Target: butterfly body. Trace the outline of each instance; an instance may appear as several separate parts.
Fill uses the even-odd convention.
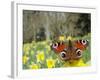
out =
[[[60,42],[62,43],[59,42],[53,43],[51,46],[53,50],[54,51],[55,51],[58,56],[59,56],[61,60],[68,62],[70,63],[68,64],[73,64],[75,61],[79,64],[77,61],[80,61],[83,55],[83,52],[86,48],[88,44],[88,41],[86,40],[79,40],[73,41],[69,40],[66,44],[66,42]]]

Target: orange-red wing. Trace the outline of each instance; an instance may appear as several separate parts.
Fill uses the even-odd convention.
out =
[[[64,44],[60,45],[54,50],[58,53],[61,52],[66,48],[66,45]]]
[[[74,45],[76,46],[74,47],[81,49],[81,50],[85,50],[87,46],[87,41],[86,44],[83,44],[83,42],[80,42],[83,40],[76,40]]]
[[[66,44],[63,42],[57,42],[53,43],[51,47],[52,47],[53,50],[57,53],[61,52],[66,48]]]

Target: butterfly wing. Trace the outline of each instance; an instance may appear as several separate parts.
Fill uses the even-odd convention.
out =
[[[56,42],[52,44],[51,47],[56,53],[58,53],[62,51],[67,47],[65,43],[63,42]]]
[[[75,43],[75,47],[81,49],[81,50],[85,50],[88,45],[88,40],[76,40]]]

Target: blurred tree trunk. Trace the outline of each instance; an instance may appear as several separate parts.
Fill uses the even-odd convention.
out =
[[[83,36],[91,32],[91,15],[87,13],[77,13],[61,12],[54,12],[42,11],[38,11],[24,10],[23,13],[23,41],[24,43],[28,42],[37,41],[56,39],[60,36],[63,35],[67,37],[68,36],[75,36],[73,37]]]

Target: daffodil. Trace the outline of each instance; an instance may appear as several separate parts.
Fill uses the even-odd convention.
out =
[[[29,68],[34,69],[39,69],[39,66],[37,64],[33,64],[29,66],[31,67]]]
[[[22,59],[24,65],[25,64],[26,64],[29,59],[29,56],[28,58],[25,54]]]
[[[37,56],[36,54],[37,59],[37,63],[38,62],[44,61],[45,57],[44,52],[42,51],[38,51]]]
[[[88,66],[86,63],[84,63],[83,59],[78,59],[80,60],[75,60],[72,62],[66,62],[64,65],[64,67],[77,67]]]
[[[59,40],[62,41],[66,40],[65,39],[65,37],[63,36],[59,36]]]
[[[47,65],[48,68],[52,68],[55,67],[55,60],[54,60],[50,58],[51,59],[47,59],[46,61]]]
[[[69,37],[68,35],[67,40],[73,40],[73,39],[70,35]]]

